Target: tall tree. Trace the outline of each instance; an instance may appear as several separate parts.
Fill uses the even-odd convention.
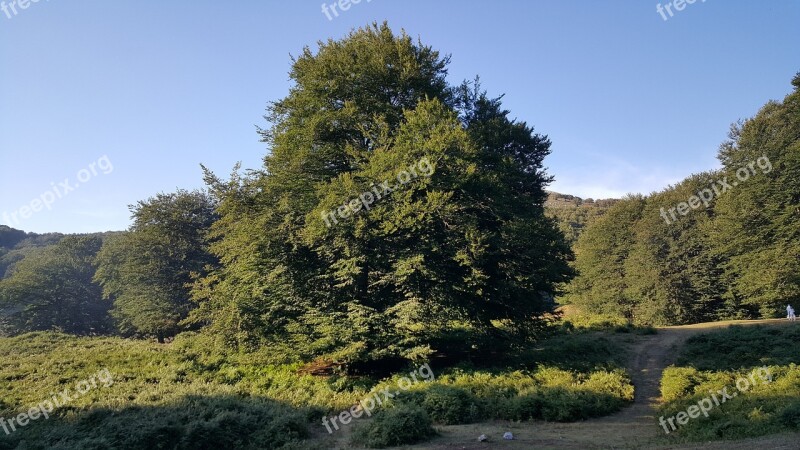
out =
[[[575,245],[575,265],[578,275],[568,288],[569,293],[567,299],[591,312],[621,316],[634,321],[639,298],[630,296],[629,286],[626,277],[626,263],[632,250],[635,237],[635,225],[641,219],[646,202],[642,196],[628,196],[610,207],[605,213],[586,228]]]
[[[800,193],[800,72],[793,80],[794,91],[781,102],[768,102],[754,118],[733,126],[729,140],[722,145],[719,152],[719,158],[723,164],[723,173],[732,187],[720,198],[716,209],[715,234],[718,252],[727,258],[726,275],[729,302],[750,308],[767,317],[774,317],[784,313],[786,303],[800,303]]]
[[[219,241],[212,246],[223,266],[196,285],[195,296],[203,303],[194,318],[209,322],[234,343],[292,342],[304,357],[326,355],[333,359],[351,361],[389,357],[422,358],[437,348],[437,337],[456,329],[467,329],[475,335],[519,337],[531,333],[551,306],[547,303],[557,283],[569,279],[569,249],[553,221],[543,216],[544,187],[550,180],[541,167],[550,143],[525,124],[508,119],[498,100],[490,100],[476,87],[449,88],[445,82],[447,58],[403,35],[395,36],[386,24],[353,31],[345,40],[320,43],[316,55],[307,49],[294,63],[290,74],[296,85],[286,98],[270,105],[270,128],[261,132],[271,151],[262,170],[225,182],[207,172],[212,192],[219,197],[221,218],[213,230]],[[373,203],[344,205],[369,193]],[[392,192],[380,187],[389,181]]]
[[[161,342],[180,331],[180,321],[185,319],[194,305],[191,301],[189,284],[193,281],[193,276],[202,276],[217,262],[209,252],[205,236],[216,217],[212,200],[205,192],[180,190],[175,193],[161,194],[131,206],[134,222],[129,231],[110,238],[103,246],[97,258],[97,272],[95,278],[103,287],[103,296],[114,300],[112,314],[121,333],[155,337]]]
[[[618,314],[639,323],[675,324],[730,318],[775,317],[783,313],[786,303],[800,303],[800,124],[800,77],[799,73],[793,80],[794,91],[781,102],[769,102],[753,118],[733,126],[728,140],[720,147],[719,158],[723,165],[721,170],[692,176],[675,186],[653,195],[616,204],[601,218],[591,223],[576,243],[576,267],[580,274],[569,287],[570,299],[586,308],[589,312]],[[695,207],[682,206],[687,214],[675,214],[678,204],[693,202]]]
[[[684,216],[672,210],[715,182],[718,174],[711,172],[693,175],[680,183],[648,197],[641,218],[635,225],[632,246],[625,268],[627,296],[636,299],[636,323],[663,325],[693,323],[716,319],[718,310],[721,306],[723,289],[720,278],[722,271],[720,258],[712,253],[708,234],[714,207],[713,198],[707,195],[707,206],[703,205]]]

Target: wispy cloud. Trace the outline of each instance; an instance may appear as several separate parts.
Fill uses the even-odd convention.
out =
[[[647,194],[661,190],[684,179],[690,172],[676,168],[650,167],[638,166],[625,159],[593,151],[587,151],[571,157],[571,161],[564,170],[553,169],[549,172],[555,176],[555,180],[548,189],[558,192],[587,198],[619,198],[630,193],[636,193]],[[578,166],[574,161],[582,161]]]

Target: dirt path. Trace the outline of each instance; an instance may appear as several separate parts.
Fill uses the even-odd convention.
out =
[[[743,325],[766,324],[781,326],[789,324],[784,320],[764,320],[760,321],[732,321],[660,328],[655,335],[637,337],[630,349],[631,358],[628,367],[636,390],[633,404],[614,415],[577,423],[551,423],[543,422],[513,423],[502,421],[443,427],[441,438],[413,448],[435,450],[504,448],[527,449],[637,449],[641,448],[656,449],[710,449],[731,450],[761,448],[796,450],[800,447],[800,434],[785,435],[738,441],[728,441],[695,445],[678,446],[665,443],[663,431],[657,424],[656,409],[660,401],[660,381],[663,370],[675,361],[677,350],[684,341],[694,335],[735,324]],[[506,431],[512,431],[516,439],[512,441],[503,441],[500,437]],[[480,443],[475,440],[481,433],[493,438],[490,442]]]

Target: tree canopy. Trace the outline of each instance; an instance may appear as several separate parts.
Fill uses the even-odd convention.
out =
[[[155,336],[160,342],[181,330],[180,323],[194,306],[190,299],[189,285],[195,276],[205,274],[217,261],[208,251],[206,235],[216,216],[212,199],[205,192],[180,190],[174,193],[162,193],[130,207],[134,221],[129,231],[115,235],[107,240],[97,256],[95,280],[102,286],[104,297],[113,301],[112,315],[120,332],[126,335]]]
[[[36,250],[15,265],[9,277],[0,282],[0,333],[13,334],[34,331],[55,330],[76,334],[101,334],[112,330],[108,315],[109,303],[103,300],[100,287],[91,280],[94,274],[93,260],[103,241],[97,236],[67,236],[54,245]]]
[[[629,198],[615,205],[602,217],[589,225],[577,242],[575,266],[580,274],[570,286],[566,299],[584,307],[590,312],[618,314],[639,323],[660,324],[679,324],[733,318],[778,317],[784,313],[786,304],[800,302],[800,181],[800,77],[800,73],[793,80],[794,91],[781,102],[768,102],[753,118],[733,125],[728,140],[721,145],[718,155],[723,167],[718,171],[696,174],[676,185],[646,197]],[[680,203],[693,204],[686,214],[681,213]]]
[[[212,226],[213,250],[223,265],[195,285],[195,298],[202,303],[192,319],[208,324],[234,345],[290,343],[306,358],[323,356],[338,361],[425,357],[442,348],[445,336],[464,332],[460,345],[466,349],[486,338],[498,343],[532,336],[551,307],[557,284],[569,280],[571,251],[553,220],[544,216],[545,187],[551,180],[541,165],[550,148],[549,140],[524,123],[511,120],[498,99],[490,99],[475,82],[449,87],[445,81],[448,58],[402,34],[395,34],[384,24],[356,30],[340,41],[320,42],[316,54],[309,49],[293,61],[290,77],[295,84],[288,96],[268,106],[269,127],[260,131],[270,150],[262,170],[224,181],[207,171],[206,179],[219,204],[220,220]],[[373,192],[375,202],[351,202]]]

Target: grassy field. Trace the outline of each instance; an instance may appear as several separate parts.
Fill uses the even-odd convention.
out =
[[[458,367],[411,367],[385,379],[337,376],[320,377],[302,373],[300,365],[283,363],[280,357],[268,353],[232,354],[219,351],[203,335],[187,334],[166,345],[118,338],[80,338],[54,333],[34,333],[0,340],[0,414],[9,433],[0,428],[0,449],[203,448],[329,448],[341,445],[378,447],[415,442],[433,437],[434,427],[499,419],[521,421],[536,419],[566,422],[606,415],[617,411],[633,399],[633,385],[620,363],[625,353],[609,333],[574,330],[561,332],[528,351],[483,368],[464,364]],[[365,399],[381,399],[370,412],[372,417],[342,421],[340,414],[364,415]],[[328,434],[321,418],[337,418],[342,430],[332,425]]]
[[[698,342],[732,325],[736,331],[763,324],[767,328],[756,341],[764,348],[772,346],[773,337],[785,333],[793,333],[793,324],[779,320],[717,322],[659,328],[656,335],[649,329],[627,331],[613,320],[595,317],[575,320],[582,328],[616,330],[613,334],[606,332],[601,335],[626,348],[628,357],[624,363],[632,377],[636,390],[634,403],[615,414],[584,421],[565,423],[541,421],[525,421],[521,422],[497,420],[463,425],[438,426],[439,436],[424,444],[413,446],[420,450],[440,450],[451,449],[476,450],[488,447],[516,449],[622,449],[749,450],[755,448],[783,450],[796,450],[800,433],[790,427],[776,428],[762,436],[748,438],[743,434],[720,437],[709,440],[694,438],[682,432],[665,434],[658,421],[664,407],[661,391],[662,373],[669,373],[669,367],[677,363],[679,354],[690,354],[695,345],[685,346],[687,342]],[[718,347],[713,343],[702,354],[720,349],[728,355],[731,347]],[[515,438],[512,442],[501,440],[505,431],[513,431]],[[760,348],[752,347],[752,356],[761,363]],[[488,435],[490,444],[480,443],[475,439],[482,434]],[[790,360],[796,358],[788,351],[784,356]],[[700,427],[714,426],[707,420]],[[788,396],[800,399],[796,391]],[[727,409],[720,408],[723,419]],[[772,358],[770,365],[779,362]],[[600,326],[597,322],[609,322]]]
[[[800,358],[800,327],[735,326],[723,330],[690,338],[680,352],[676,365],[664,371],[661,387],[664,404],[659,413],[666,417],[673,417],[680,413],[694,412],[698,417],[682,417],[685,424],[668,425],[664,428],[681,441],[705,441],[719,439],[737,439],[800,430],[800,368],[796,365]]]
[[[555,329],[550,337],[519,354],[498,356],[493,365],[460,364],[456,367],[410,366],[386,378],[309,375],[303,368],[267,351],[244,354],[222,352],[204,335],[185,334],[169,344],[112,338],[81,338],[55,333],[35,333],[0,340],[0,449],[134,449],[259,448],[310,449],[382,447],[411,444],[424,449],[472,448],[479,434],[488,434],[495,444],[511,448],[612,448],[693,448],[692,443],[713,449],[722,440],[767,436],[764,440],[722,445],[718,448],[748,448],[752,445],[781,448],[796,437],[800,423],[800,370],[797,366],[800,328],[789,326],[754,326],[713,329],[699,326],[671,327],[660,330],[630,328],[609,318],[572,318]],[[682,411],[688,415],[708,406],[704,399],[724,388],[739,394],[680,424],[677,417]],[[656,419],[673,417],[676,428],[666,435]],[[503,431],[514,431],[515,441],[500,440]]]

